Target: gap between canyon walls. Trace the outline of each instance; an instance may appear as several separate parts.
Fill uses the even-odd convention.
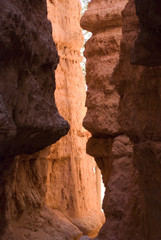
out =
[[[84,38],[84,43],[82,48],[81,49],[81,55],[83,58],[83,60],[81,62],[81,67],[82,67],[85,80],[86,88],[86,93],[88,87],[86,83],[86,59],[84,55],[85,47],[86,42],[91,38],[92,34],[92,33],[86,30],[82,29],[82,31]],[[98,177],[102,180],[100,180],[99,179],[98,184],[99,185],[99,182],[101,181],[101,186],[99,186],[98,185],[98,188],[99,189],[100,187],[100,191],[99,195],[101,195],[101,207],[102,209],[102,205],[105,192],[105,189],[102,177],[102,175]],[[83,15],[87,9],[88,5],[91,0],[80,0],[82,8],[81,15]],[[96,162],[96,167],[93,169],[96,174],[98,173],[96,172],[100,170],[99,169],[97,165],[97,164]]]
[[[22,4],[20,0],[0,2],[0,10],[4,19],[3,26],[5,39],[0,38],[5,58],[1,59],[3,64],[2,72],[1,91],[3,101],[0,106],[4,112],[3,116],[7,117],[8,127],[7,144],[2,138],[2,145],[6,146],[3,161],[0,166],[1,173],[0,178],[1,183],[0,192],[0,240],[7,240],[54,240],[78,240],[84,233],[94,238],[104,221],[104,216],[101,210],[100,182],[101,172],[97,170],[95,175],[93,170],[97,166],[92,157],[86,154],[86,143],[90,135],[81,125],[86,111],[84,106],[86,89],[80,64],[81,59],[80,49],[83,44],[83,39],[79,23],[81,9],[79,1],[48,1],[43,0],[38,4],[30,1],[26,4]],[[62,116],[69,122],[71,127],[68,135],[53,145],[46,147],[68,132],[70,125],[58,114],[57,107]],[[53,76],[56,75],[55,106],[53,96],[55,88]],[[58,62],[58,58],[55,43],[60,57],[60,62],[56,71],[54,71]],[[11,77],[14,81],[11,89],[9,84]],[[47,19],[47,12],[53,28]],[[53,33],[54,44],[52,38],[51,29]],[[1,130],[7,129],[2,126]],[[10,60],[6,57],[10,55]]]

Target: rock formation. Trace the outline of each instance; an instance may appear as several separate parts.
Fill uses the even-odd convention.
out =
[[[79,24],[80,16],[80,2],[73,0],[69,1],[63,0],[32,1],[8,0],[0,2],[0,45],[1,49],[0,64],[0,210],[0,240],[37,240],[78,240],[82,235],[87,234],[82,239],[88,239],[95,236],[103,220],[100,208],[100,174],[96,162],[101,171],[106,189],[103,205],[106,220],[95,240],[161,240],[161,158],[161,130],[160,126],[161,116],[161,83],[160,78],[161,74],[160,1],[156,0],[141,1],[137,0],[92,0],[87,10],[81,20],[81,26],[93,34],[86,44],[85,55],[87,59],[86,68],[87,72],[86,77],[88,87],[86,103],[87,112],[83,122],[84,127],[91,132],[92,136],[82,127],[82,121],[86,111],[84,106],[85,96],[85,84],[80,66],[80,50],[83,40]],[[56,48],[60,56],[60,63],[56,72],[56,83],[57,87],[55,92],[55,72],[59,59]],[[71,126],[69,134],[53,145],[58,140],[68,132],[69,128],[68,120]],[[86,154],[85,147],[87,139],[87,153],[95,158],[96,164],[91,157]],[[63,117],[58,114],[57,106],[60,112]]]
[[[106,217],[106,222],[101,229],[96,239],[103,240],[110,240],[114,239],[121,240],[148,240],[161,239],[161,232],[160,227],[161,219],[161,215],[160,211],[161,207],[160,197],[161,191],[160,141],[160,131],[159,124],[161,115],[160,112],[160,68],[153,65],[160,65],[159,27],[160,11],[157,7],[158,1],[138,1],[130,0],[122,13],[123,17],[123,33],[120,48],[120,52],[119,61],[115,69],[113,62],[114,55],[110,53],[114,50],[113,44],[108,44],[108,40],[115,35],[115,25],[110,23],[115,23],[121,16],[121,8],[116,6],[124,6],[123,1],[115,1],[112,5],[112,1],[93,1],[90,4],[88,9],[82,18],[81,25],[86,29],[93,32],[93,36],[86,45],[85,54],[87,58],[87,78],[88,90],[86,103],[88,108],[87,114],[84,120],[84,126],[91,131],[93,137],[88,141],[87,148],[87,152],[94,157],[103,174],[106,190],[103,206]],[[105,40],[103,44],[96,40],[98,35],[103,35]],[[146,66],[146,67],[131,65],[131,63]],[[106,86],[110,87],[110,91],[105,92]],[[118,9],[117,14],[114,15],[114,9]],[[117,48],[116,54],[117,58],[119,48]],[[104,72],[111,72],[106,76]],[[103,62],[104,58],[109,60]],[[119,95],[115,94],[116,89]],[[136,12],[140,20],[137,19]],[[111,102],[116,104],[112,106]],[[104,94],[104,98],[100,97]],[[106,119],[103,115],[107,115]],[[92,41],[95,42],[92,46]]]
[[[86,142],[90,135],[82,126],[82,122],[86,112],[85,104],[86,90],[85,81],[80,64],[82,60],[80,54],[80,50],[83,45],[83,40],[82,31],[80,27],[80,15],[81,9],[80,2],[75,0],[67,2],[65,0],[60,4],[58,0],[52,3],[48,0],[48,16],[52,23],[53,35],[60,57],[60,62],[56,74],[56,85],[57,87],[55,93],[56,99],[56,103],[61,114],[70,124],[71,128],[68,135],[55,144],[50,149],[50,158],[51,170],[50,174],[52,179],[48,186],[49,189],[47,197],[47,203],[52,208],[56,207],[69,217],[74,224],[84,233],[87,233],[92,236],[96,234],[100,228],[103,221],[101,209],[101,195],[99,191],[101,180],[97,181],[97,177],[101,176],[100,172],[96,171],[97,175],[95,173],[96,164],[93,158],[86,154]],[[61,176],[64,175],[62,181]]]
[[[15,156],[21,153],[32,153],[41,149],[57,141],[59,138],[67,133],[69,129],[69,125],[59,114],[55,103],[53,94],[55,89],[55,81],[54,72],[57,66],[59,60],[54,42],[51,35],[51,25],[47,18],[47,14],[46,1],[44,0],[39,4],[35,2],[26,1],[23,5],[20,1],[12,1],[8,0],[0,2],[0,11],[1,15],[0,28],[0,46],[1,50],[0,65],[1,71],[0,78],[0,158],[7,156]]]
[[[38,3],[28,1],[24,4],[17,0],[12,2],[8,0],[0,4],[2,22],[1,27],[0,45],[3,50],[1,57],[1,103],[0,126],[1,139],[0,153],[3,160],[0,164],[0,240],[24,240],[28,239],[65,240],[77,239],[83,234],[95,236],[104,220],[100,205],[100,172],[96,171],[96,164],[92,157],[86,155],[86,142],[90,135],[82,126],[82,121],[86,111],[84,106],[85,96],[85,84],[82,71],[80,67],[80,49],[83,43],[83,39],[79,25],[80,17],[80,1],[50,1]],[[55,144],[47,147],[69,131],[69,125],[58,113],[57,106],[62,116],[72,125],[68,135]],[[59,60],[54,42],[55,42],[60,56],[60,62],[56,72],[56,89],[55,94],[55,69]],[[50,23],[47,17],[51,20],[52,28]],[[53,42],[51,33],[53,29]],[[42,151],[35,152],[45,147]]]
[[[96,162],[101,170],[106,190],[103,207],[107,221],[102,228],[98,236],[99,239],[119,239],[121,225],[123,221],[125,210],[129,203],[130,191],[135,175],[132,163],[132,146],[133,146],[128,137],[122,134],[122,130],[118,121],[118,117],[119,96],[111,79],[112,72],[118,61],[122,28],[122,21],[121,10],[125,7],[126,1],[118,2],[96,1],[91,1],[88,8],[81,20],[81,26],[86,29],[92,32],[93,34],[89,41],[86,44],[85,55],[87,59],[86,69],[87,73],[86,80],[87,78],[88,89],[86,103],[88,109],[83,124],[92,134],[92,138],[90,138],[87,144],[87,153],[95,157]]]
[[[160,108],[160,81],[161,71],[160,67],[152,67],[132,66],[129,59],[130,53],[134,45],[136,37],[137,39],[140,26],[143,32],[145,27],[142,28],[142,22],[145,17],[138,15],[141,19],[139,25],[135,10],[135,3],[131,0],[126,7],[123,14],[124,18],[123,36],[122,40],[119,65],[114,73],[113,78],[119,91],[121,97],[119,106],[119,120],[124,132],[126,132],[134,143],[134,156],[133,161],[135,166],[139,173],[138,181],[139,187],[143,195],[143,203],[141,207],[141,213],[139,213],[137,217],[142,213],[142,219],[139,223],[143,230],[143,239],[153,240],[154,239],[161,239],[161,231],[160,227],[161,219],[161,211],[160,213],[161,205],[160,199],[161,189],[161,180],[160,175],[161,167],[159,162],[161,149],[160,146],[160,132],[159,123],[161,119]],[[150,4],[149,7],[152,15],[154,18],[154,9],[159,15],[159,11]],[[142,65],[150,65],[147,61],[147,56],[145,52],[141,52],[143,57],[144,55],[145,61]],[[153,64],[159,65],[159,60],[156,55],[154,59]],[[151,29],[151,22],[148,23],[146,27]],[[154,46],[154,42],[149,39],[151,46]],[[128,74],[124,72],[126,67],[128,70]],[[153,39],[157,40],[154,34]],[[138,14],[138,5],[136,9]],[[139,33],[139,38],[141,37],[141,33]],[[131,237],[132,240],[137,238]],[[140,12],[142,8],[140,5]],[[155,4],[158,1],[154,1]],[[159,53],[159,47],[158,49],[158,55]]]
[[[42,161],[37,161],[36,157],[19,156],[14,159],[14,156],[21,153],[31,153],[41,149],[52,143],[56,142],[59,138],[67,133],[69,129],[69,125],[59,114],[54,100],[55,80],[55,70],[59,60],[56,48],[52,38],[52,31],[50,22],[47,19],[47,10],[46,1],[44,0],[39,3],[27,1],[23,3],[20,1],[10,1],[0,2],[0,11],[1,15],[0,28],[0,45],[1,49],[0,66],[1,72],[0,79],[0,137],[0,180],[1,184],[0,191],[0,239],[33,239],[40,235],[44,239],[49,239],[49,225],[45,224],[51,219],[51,224],[53,219],[57,219],[57,228],[63,222],[61,216],[52,214],[39,208],[43,206],[46,190],[45,182],[47,173]],[[43,226],[45,230],[41,232]],[[39,233],[37,235],[37,229],[39,229]],[[69,237],[73,236],[69,233]]]
[[[93,135],[116,135],[116,132],[120,132],[120,127],[117,120],[118,107],[119,97],[117,93],[114,88],[113,84],[108,81],[116,64],[118,60],[119,54],[119,49],[121,34],[122,29],[121,28],[122,23],[121,12],[126,1],[119,2],[117,6],[115,1],[110,2],[106,1],[93,1],[89,3],[88,11],[86,11],[81,20],[81,27],[93,33],[92,36],[86,44],[85,56],[87,60],[86,67],[87,74],[86,75],[86,79],[88,87],[86,103],[87,108],[87,112],[86,116],[84,120],[84,124],[85,128],[89,130]]]

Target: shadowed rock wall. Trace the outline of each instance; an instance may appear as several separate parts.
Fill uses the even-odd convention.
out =
[[[46,1],[44,0],[38,5],[34,2],[27,1],[23,4],[19,1],[11,1],[0,2],[0,11],[1,15],[0,28],[0,46],[1,50],[0,65],[0,125],[0,159],[5,156],[15,156],[21,153],[31,153],[39,150],[57,141],[59,138],[67,133],[69,129],[69,125],[59,114],[54,100],[55,80],[55,70],[59,60],[56,48],[51,35],[51,25],[47,18],[47,10]]]
[[[53,215],[49,212],[41,208],[44,204],[46,189],[45,183],[47,174],[46,163],[38,160],[35,156],[19,156],[14,159],[14,156],[21,153],[32,153],[45,147],[55,142],[69,131],[69,125],[59,114],[54,100],[55,80],[55,72],[59,59],[55,45],[52,38],[52,30],[50,22],[47,19],[47,8],[46,1],[37,2],[23,1],[8,1],[0,2],[0,11],[1,15],[0,28],[0,45],[1,49],[0,66],[0,160],[0,180],[1,184],[0,191],[0,239],[34,239],[38,237],[43,239],[50,238],[48,221],[52,221],[52,219],[59,219],[56,226],[61,225],[60,216]],[[42,224],[44,228],[42,231]]]
[[[131,63],[133,64],[147,66],[159,66],[161,63],[161,46],[160,48],[161,42],[161,13],[160,2],[159,0],[155,0],[141,1],[137,0],[135,1],[136,7],[136,12],[139,18],[140,25],[139,29],[140,29],[135,46],[132,52],[131,59]]]
[[[87,60],[86,65],[87,74],[86,75],[86,81],[88,86],[87,97],[86,101],[87,113],[85,118],[83,124],[93,135],[109,135],[113,136],[120,132],[120,127],[118,123],[117,119],[119,96],[115,90],[114,85],[109,80],[113,70],[118,60],[119,54],[118,56],[121,34],[121,27],[122,23],[121,12],[126,1],[116,4],[115,0],[111,2],[103,1],[93,1],[89,3],[88,9],[83,16],[81,20],[81,27],[93,33],[92,37],[88,40],[85,46],[85,52],[84,54]]]
[[[160,132],[159,123],[161,118],[160,109],[160,85],[161,71],[160,67],[150,67],[149,66],[145,52],[141,52],[145,59],[141,64],[149,67],[133,66],[132,66],[129,59],[130,53],[133,47],[139,31],[139,27],[144,32],[143,22],[143,18],[145,22],[145,16],[138,15],[140,18],[139,24],[135,11],[135,2],[131,0],[126,7],[123,14],[124,18],[123,36],[122,40],[119,65],[117,67],[113,77],[121,97],[119,107],[119,120],[124,132],[126,132],[134,143],[134,152],[133,163],[139,173],[138,181],[139,187],[142,193],[144,205],[141,208],[142,217],[139,223],[143,230],[143,239],[153,240],[154,239],[161,239],[161,233],[160,227],[161,219],[161,211],[160,213],[161,205],[160,199],[161,189],[161,180],[160,175],[161,167],[159,159],[161,150],[160,145]],[[154,17],[156,11],[156,17],[160,16],[156,6],[156,0],[153,4],[149,0],[149,11],[152,17]],[[155,26],[151,24],[151,20],[147,24],[147,29],[151,29]],[[159,59],[157,59],[157,55],[153,55],[155,61],[155,65],[159,65]],[[138,12],[138,7],[141,12],[144,6],[139,7],[136,0],[137,14]],[[149,45],[157,47],[149,37]],[[154,33],[153,37],[154,41],[157,41],[157,37]],[[125,73],[125,68],[129,70]],[[160,50],[158,46],[158,55]],[[138,219],[140,214],[137,215]],[[139,38],[141,37],[139,32]],[[132,236],[131,239],[135,239]],[[147,17],[148,20],[149,15]]]

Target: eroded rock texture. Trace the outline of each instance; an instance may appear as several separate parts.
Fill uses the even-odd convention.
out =
[[[160,67],[147,67],[131,66],[129,56],[135,40],[137,36],[139,28],[138,20],[135,13],[135,6],[134,1],[130,0],[123,13],[124,19],[123,36],[122,41],[119,65],[114,73],[114,80],[121,96],[120,100],[119,115],[120,123],[124,132],[126,132],[134,142],[134,165],[139,172],[139,187],[143,195],[143,199],[144,203],[142,207],[142,219],[144,220],[139,222],[143,229],[143,239],[153,240],[154,239],[161,239],[161,234],[160,226],[161,220],[161,211],[160,213],[161,205],[160,199],[161,189],[161,183],[160,172],[161,168],[160,161],[160,154],[161,150],[160,145],[160,132],[159,123],[161,119],[160,108],[160,81],[161,71]],[[153,13],[154,8],[150,5],[151,13]],[[146,28],[151,28],[150,21]],[[128,67],[128,74],[124,72]],[[146,59],[145,61],[143,65],[147,65]],[[143,53],[144,57],[147,56]],[[132,236],[131,239],[135,239]],[[151,42],[152,46],[153,42]]]
[[[94,135],[89,140],[87,144],[87,153],[95,157],[96,162],[101,170],[106,190],[103,206],[106,218],[106,222],[98,234],[98,239],[130,239],[128,234],[133,229],[129,226],[138,224],[139,220],[138,218],[135,223],[135,214],[134,210],[138,204],[138,209],[137,214],[140,210],[140,203],[142,200],[138,185],[133,183],[137,183],[138,179],[138,172],[134,168],[132,163],[133,145],[127,136],[122,134],[122,129],[118,120],[119,119],[118,110],[120,98],[111,79],[111,76],[119,58],[119,53],[122,28],[122,18],[121,13],[127,1],[110,2],[104,1],[92,1],[89,5],[88,9],[85,13],[81,20],[82,27],[92,32],[93,34],[89,41],[86,44],[85,56],[87,57],[87,65],[86,63],[88,91],[86,103],[88,110],[84,122],[84,126]],[[136,240],[141,238],[137,232],[142,230],[139,229],[136,233],[132,233]]]
[[[93,33],[92,36],[86,44],[85,57],[87,58],[86,69],[87,70],[86,79],[88,87],[86,103],[87,109],[87,113],[83,123],[86,129],[87,129],[94,135],[117,135],[120,131],[120,127],[117,120],[118,107],[119,97],[117,93],[114,88],[114,86],[109,80],[113,70],[118,60],[118,55],[120,43],[121,33],[121,27],[122,23],[121,12],[126,1],[117,2],[119,3],[117,5],[115,1],[93,1],[89,3],[88,9],[83,16],[81,20],[81,27]]]
[[[62,116],[70,122],[71,129],[68,135],[56,144],[31,155],[23,154],[13,157],[19,153],[30,153],[54,142],[55,133],[57,138],[66,133],[69,127],[66,121],[58,115],[54,101],[54,70],[58,62],[58,55],[51,36],[51,26],[46,17],[47,13],[45,1],[31,3],[27,1],[25,4],[17,1],[2,3],[4,15],[4,21],[3,26],[6,39],[3,43],[6,54],[3,65],[4,77],[6,81],[2,89],[7,105],[1,104],[4,111],[7,106],[11,122],[18,124],[13,137],[15,145],[5,136],[7,143],[5,143],[4,160],[0,165],[0,239],[5,240],[37,240],[72,240],[76,240],[83,234],[95,236],[104,220],[100,205],[100,173],[96,169],[96,162],[86,154],[86,142],[90,135],[82,126],[82,121],[86,110],[84,106],[85,96],[85,84],[80,66],[80,50],[83,40],[79,24],[80,18],[80,1],[63,1],[47,1],[48,17],[52,23],[53,35],[60,57],[60,63],[56,73],[56,81],[57,89],[55,93],[57,106]],[[16,69],[18,75],[12,78],[12,69]],[[9,85],[10,78],[15,79],[13,86]],[[31,132],[35,134],[31,140],[27,137]],[[8,17],[9,12],[14,15],[13,19]],[[40,146],[41,138],[42,132],[43,145]],[[9,59],[14,51],[13,59]],[[21,27],[21,17],[24,22]],[[19,131],[19,139],[16,131]],[[43,135],[47,132],[51,135]],[[24,136],[23,127],[26,131]],[[10,75],[5,78],[5,74]],[[7,130],[2,132],[7,134]],[[17,82],[19,78],[19,86]]]
[[[87,57],[87,81],[88,85],[87,104],[89,110],[84,121],[84,125],[92,132],[93,136],[88,142],[87,147],[87,151],[90,155],[94,156],[102,172],[106,188],[106,192],[103,205],[106,217],[106,222],[101,229],[96,239],[109,240],[148,240],[161,239],[161,232],[160,227],[161,219],[161,215],[160,211],[161,207],[160,197],[161,191],[161,180],[160,175],[161,171],[160,158],[160,116],[160,67],[144,67],[131,65],[129,56],[136,57],[132,63],[140,64],[146,66],[159,65],[160,46],[158,45],[160,40],[159,34],[156,30],[159,23],[160,11],[157,7],[158,1],[138,1],[130,0],[123,11],[123,34],[120,47],[120,54],[119,63],[113,72],[114,65],[109,66],[109,62],[102,63],[100,73],[111,70],[112,76],[106,76],[102,82],[101,74],[97,77],[100,69],[96,67],[102,60],[102,53],[106,50],[106,59],[108,55],[108,49],[97,51],[97,44],[91,49],[87,42],[85,53]],[[93,0],[82,19],[82,26],[93,32],[93,35],[89,42],[99,33],[104,33],[108,23],[107,17],[104,13],[107,8],[108,2]],[[114,114],[110,114],[107,98],[112,95],[107,91],[104,103],[104,113],[102,110],[102,98],[97,104],[100,114],[96,114],[95,121],[91,120],[90,115],[94,120],[94,104],[91,99],[98,98],[102,93],[105,85],[101,86],[103,82],[114,85],[113,92],[118,91],[116,108],[112,107]],[[95,30],[92,24],[104,17],[107,23],[100,24],[99,32],[97,23]],[[95,59],[96,64],[90,67],[91,58]],[[114,131],[109,131],[115,122],[119,128],[113,127]],[[113,18],[111,0],[110,5],[111,16],[110,21]],[[105,124],[110,115],[112,123]],[[98,4],[104,6],[97,12]],[[102,115],[109,113],[105,120]],[[109,61],[113,62],[113,56],[110,56]],[[97,83],[97,90],[93,90]],[[113,19],[118,19],[116,14]],[[139,23],[136,11],[140,19]],[[118,6],[115,0],[115,7]],[[118,11],[119,16],[122,13]],[[112,31],[113,27],[108,30]],[[103,132],[100,126],[103,127]]]
[[[47,224],[51,217],[51,226],[53,220],[59,219],[56,224],[58,228],[62,221],[60,216],[53,215],[49,212],[40,209],[44,204],[46,189],[45,183],[46,179],[46,165],[41,161],[37,161],[34,156],[29,157],[25,156],[17,157],[13,159],[14,156],[21,153],[31,153],[41,149],[52,143],[56,142],[59,138],[67,133],[69,129],[69,125],[59,114],[54,100],[55,80],[55,70],[59,60],[56,48],[52,38],[52,31],[50,22],[47,19],[47,10],[46,1],[41,1],[41,3],[28,1],[22,3],[21,1],[2,1],[0,4],[0,13],[1,17],[0,26],[0,45],[1,49],[0,66],[0,130],[0,180],[1,184],[0,191],[0,239],[33,239],[41,236],[43,240],[50,237],[49,230],[50,224]],[[41,233],[42,225],[46,230]],[[69,237],[73,236],[69,233]],[[39,233],[36,232],[39,228]]]
[[[115,239],[130,239],[131,233],[134,227],[134,225],[138,224],[140,219],[136,217],[141,209],[140,207],[142,200],[138,186],[137,182],[138,180],[138,173],[133,167],[132,163],[133,145],[130,141],[128,137],[124,135],[121,135],[113,139],[103,138],[96,139],[91,137],[87,145],[87,152],[93,156],[94,156],[97,163],[101,170],[103,175],[103,179],[106,187],[105,198],[104,196],[103,207],[106,217],[106,221],[101,229],[98,235],[98,239],[108,239],[106,240]],[[138,231],[132,234],[134,235],[134,239],[140,239],[140,234],[138,238]],[[98,145],[94,148],[98,150],[93,150],[93,146]]]
[[[49,206],[53,208],[57,207],[65,214],[69,217],[72,222],[84,233],[95,236],[103,221],[101,209],[100,189],[101,181],[100,179],[101,175],[98,171],[95,172],[96,164],[93,158],[86,154],[86,143],[90,135],[82,126],[82,122],[86,112],[85,104],[86,88],[83,73],[80,64],[82,59],[80,55],[80,50],[83,45],[83,38],[80,26],[80,15],[81,9],[80,2],[75,0],[67,2],[65,0],[60,3],[59,1],[52,2],[48,1],[48,15],[53,27],[53,37],[56,43],[59,55],[60,55],[60,62],[56,74],[56,84],[57,88],[55,93],[56,99],[56,103],[62,116],[66,118],[70,124],[71,128],[68,135],[63,138],[57,143],[50,148],[50,164],[51,168],[50,173],[50,181],[48,187],[49,189],[47,197],[47,202]]]
[[[46,201],[46,197],[48,185],[47,183],[48,179],[48,163],[45,152],[37,153],[31,156],[23,155],[16,157],[12,163],[6,164],[1,175],[0,204],[1,211],[0,212],[0,239],[4,240],[19,239],[25,240],[30,239],[34,240],[38,239],[57,240],[72,239],[76,239],[82,234],[80,230],[75,226],[63,215],[59,209],[52,209],[47,206]]]
[[[31,153],[41,149],[57,141],[59,138],[67,133],[69,129],[69,125],[59,114],[54,100],[55,80],[55,70],[59,60],[54,42],[51,35],[51,25],[47,18],[47,9],[45,0],[41,1],[41,3],[26,1],[23,3],[20,1],[1,1],[0,6],[0,13],[1,17],[0,26],[0,46],[1,50],[0,65],[0,125],[0,159],[4,156],[14,156],[21,153]]]

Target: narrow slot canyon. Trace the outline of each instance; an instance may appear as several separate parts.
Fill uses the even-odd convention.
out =
[[[13,0],[0,1],[0,165],[0,240],[144,240],[161,240],[161,132],[160,128],[161,112],[161,36],[160,30],[161,8],[158,0],[43,0]],[[83,61],[82,48],[85,52]]]

